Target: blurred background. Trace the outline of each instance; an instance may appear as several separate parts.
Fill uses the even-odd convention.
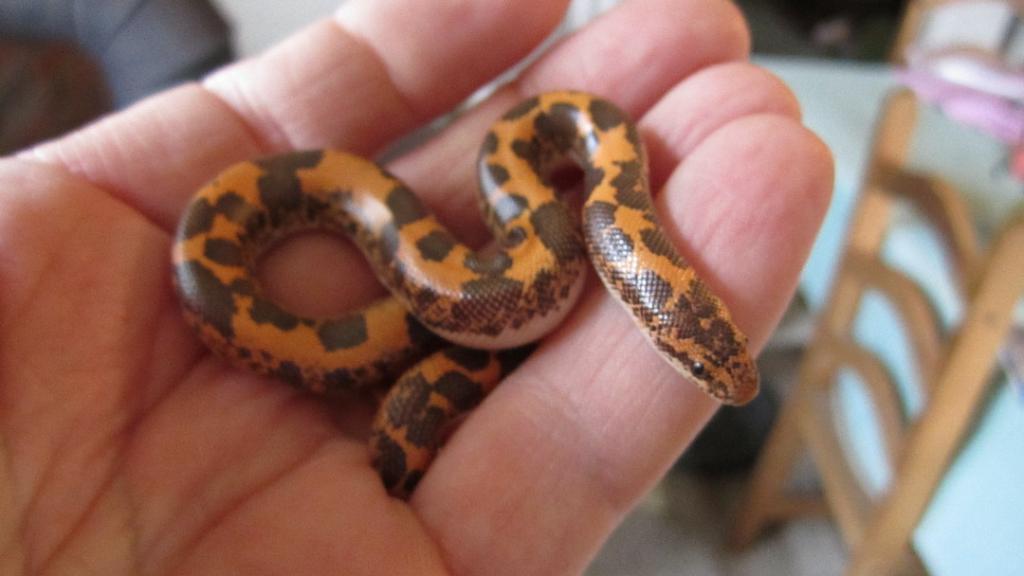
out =
[[[1020,24],[1021,2],[1006,0],[739,0],[751,23],[756,61],[784,79],[798,95],[806,122],[834,151],[837,168],[833,202],[789,313],[760,359],[765,392],[747,408],[723,408],[666,479],[612,537],[588,571],[588,575],[808,575],[853,574],[1024,575],[1024,312],[1020,303],[1024,282],[1024,152],[1024,38]],[[162,89],[197,78],[237,58],[253,55],[336,8],[339,0],[0,0],[0,152],[8,153],[61,134]],[[614,6],[615,0],[575,0],[553,40]]]

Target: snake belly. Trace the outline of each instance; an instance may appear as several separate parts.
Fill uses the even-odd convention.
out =
[[[186,320],[210,349],[232,363],[316,392],[331,393],[364,389],[404,374],[381,404],[370,444],[374,463],[392,494],[408,495],[426,471],[449,424],[470,409],[524,356],[519,351],[499,352],[534,342],[559,324],[582,293],[588,257],[606,287],[630,313],[661,355],[708,393],[726,403],[744,403],[756,394],[759,381],[744,338],[727,310],[668,241],[657,221],[649,191],[645,154],[636,126],[609,101],[580,92],[554,92],[528,99],[507,112],[486,135],[479,157],[480,205],[496,243],[477,251],[457,241],[422,205],[408,187],[377,164],[346,152],[323,150],[288,153],[233,165],[197,192],[180,220],[173,249],[174,279]],[[276,244],[306,229],[341,234],[356,243],[391,296],[335,318],[308,318],[286,311],[265,294],[254,272],[260,258]],[[557,174],[568,162],[583,171],[582,218],[563,201]],[[435,353],[447,341],[461,346]]]

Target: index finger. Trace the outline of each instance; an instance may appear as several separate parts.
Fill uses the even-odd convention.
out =
[[[22,156],[60,165],[104,188],[168,230],[172,228],[187,198],[204,182],[232,162],[282,150],[334,146],[369,155],[394,138],[418,126],[462,100],[477,87],[526,55],[557,24],[566,2],[505,3],[499,0],[453,0],[438,2],[352,0],[331,17],[314,24],[264,54],[229,67],[199,84],[190,84],[156,96],[70,136],[23,153]]]

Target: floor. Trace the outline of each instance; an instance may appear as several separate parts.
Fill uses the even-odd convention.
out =
[[[705,479],[691,473],[673,471],[625,521],[606,544],[587,572],[587,576],[660,576],[679,575],[712,576],[827,576],[841,573],[844,557],[842,543],[833,526],[825,518],[792,522],[767,534],[752,548],[740,553],[728,551],[724,544],[733,514],[741,498],[745,483],[742,475],[725,478]],[[243,56],[257,53],[290,32],[333,10],[340,0],[301,0],[285,3],[268,0],[215,0],[234,26],[239,54]],[[570,11],[570,20],[581,21],[613,4],[615,0],[576,0]],[[777,31],[770,41],[791,50],[800,50],[804,44],[788,37],[785,26],[769,27]],[[813,482],[813,475],[803,473],[803,482]],[[771,15],[756,18],[765,26]]]
[[[691,475],[669,476],[625,521],[606,544],[587,572],[587,576],[672,576],[683,575],[706,576],[825,576],[841,574],[845,557],[840,539],[831,523],[823,518],[797,521],[765,534],[756,545],[742,552],[730,552],[725,546],[731,518],[745,486],[743,479],[703,480]]]
[[[726,544],[733,520],[743,499],[748,477],[744,471],[723,475],[700,475],[682,468],[714,464],[707,457],[693,458],[695,452],[714,445],[716,438],[703,437],[718,432],[714,419],[676,467],[614,533],[587,572],[587,576],[828,576],[841,574],[846,556],[842,541],[834,525],[826,518],[807,518],[769,529],[753,546],[743,551],[731,551]],[[809,326],[806,316],[794,305],[777,332],[776,346],[762,353],[758,363],[766,389],[762,394],[780,398],[786,387],[779,382],[792,382],[800,351],[790,343],[805,341]],[[809,460],[798,464],[791,480],[791,489],[807,494],[817,489],[817,480]],[[726,433],[718,438],[734,447],[744,444],[731,427],[725,425]],[[742,429],[758,429],[749,415]],[[752,411],[756,402],[740,410]]]

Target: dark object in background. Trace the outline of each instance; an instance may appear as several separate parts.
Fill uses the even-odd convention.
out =
[[[202,75],[207,71],[231,60],[233,56],[227,23],[207,0],[0,0],[0,37],[9,40],[61,41],[76,45],[96,60],[103,72],[115,105],[122,107],[147,95]]]
[[[806,33],[811,43],[825,54],[837,57],[882,60],[888,56],[904,3],[896,0],[827,0],[823,1],[801,0],[771,0]]]
[[[76,128],[115,107],[122,107],[155,92],[201,76],[233,59],[229,27],[207,0],[0,0],[0,155],[9,153]]]
[[[762,385],[760,395],[743,407],[722,406],[674,467],[678,470],[711,476],[734,474],[748,471],[755,462],[776,418],[779,407],[779,399],[772,386]]]
[[[809,30],[817,24],[837,18],[849,18],[855,20],[860,20],[876,17],[898,18],[901,14],[905,2],[900,0],[770,0],[774,5],[784,13]]]
[[[822,58],[836,58],[886,62],[893,43],[905,2],[896,0],[734,0],[748,16],[753,38],[753,46],[756,53]]]
[[[49,42],[0,42],[0,154],[7,154],[60,134],[89,121],[110,109],[110,97],[99,70],[93,61],[70,44]]]

